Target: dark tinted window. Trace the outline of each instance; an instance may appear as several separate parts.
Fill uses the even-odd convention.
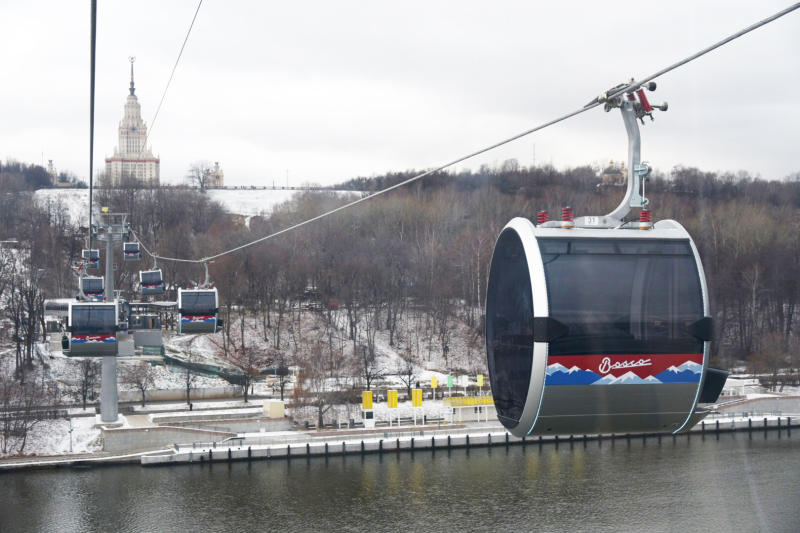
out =
[[[514,427],[518,422],[526,401],[530,380],[533,352],[533,313],[531,284],[527,262],[520,239],[514,230],[506,230],[500,236],[492,258],[487,295],[487,312],[486,319],[487,353],[491,385],[498,416],[508,427]]]
[[[703,317],[702,294],[696,264],[688,241],[662,240],[594,239],[539,239],[547,281],[550,316],[569,327],[569,334],[550,343],[549,353],[555,355],[634,353],[701,353],[703,347],[702,342],[690,334],[688,327]]]
[[[72,305],[71,319],[72,333],[77,334],[114,333],[116,326],[116,320],[115,307],[112,305]]]
[[[146,285],[158,285],[162,283],[162,275],[160,270],[155,271],[145,271],[141,272],[141,284]]]
[[[104,291],[103,283],[103,279],[99,278],[84,278],[82,282],[83,290],[86,293],[100,293]]]
[[[214,314],[217,308],[215,295],[215,291],[183,291],[181,297],[181,304],[184,314]]]

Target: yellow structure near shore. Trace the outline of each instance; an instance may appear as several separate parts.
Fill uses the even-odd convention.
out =
[[[460,407],[486,405],[493,405],[493,396],[489,395],[484,396],[453,397],[444,399],[444,405],[451,407]]]

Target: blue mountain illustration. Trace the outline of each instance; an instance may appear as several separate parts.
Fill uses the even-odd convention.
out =
[[[699,381],[702,370],[702,365],[691,361],[687,361],[677,367],[671,366],[654,377],[665,383],[689,383]]]
[[[547,371],[546,385],[583,385],[590,384],[599,379],[599,375],[591,371],[584,370],[574,366],[568,369],[562,365],[557,363],[548,366]]]
[[[670,367],[670,368],[656,375],[655,377],[664,383],[687,383],[696,382],[700,379],[700,374],[691,370],[683,370],[681,371],[671,370],[676,367]]]

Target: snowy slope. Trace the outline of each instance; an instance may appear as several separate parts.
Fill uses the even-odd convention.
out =
[[[74,224],[84,226],[88,226],[88,189],[39,189],[34,194],[34,199],[40,206],[45,208],[50,204],[54,210],[59,210],[62,206],[66,209],[69,220]]]
[[[273,207],[289,200],[300,191],[286,190],[249,190],[245,189],[235,190],[228,190],[217,189],[208,191],[208,196],[222,204],[228,212],[248,217],[271,213]],[[358,192],[335,191],[338,196],[356,196]],[[319,194],[327,194],[331,191],[323,191]]]
[[[209,198],[220,202],[230,213],[250,217],[262,214],[269,214],[273,207],[290,199],[296,194],[303,191],[287,190],[216,189],[207,191]],[[62,205],[66,207],[70,221],[84,226],[88,224],[88,189],[41,189],[35,192],[34,197],[40,206],[45,206],[49,203],[55,207]],[[345,191],[335,191],[337,195],[356,197],[360,193]],[[320,194],[327,194],[331,191],[320,191]]]

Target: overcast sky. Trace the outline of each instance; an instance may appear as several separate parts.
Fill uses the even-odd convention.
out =
[[[314,182],[326,185],[354,177],[436,166],[581,106],[602,91],[631,77],[641,78],[789,5],[789,1],[630,2],[424,1],[251,2],[205,0],[149,141],[161,161],[161,182],[180,182],[194,161],[221,161],[228,185],[255,185]],[[643,158],[664,172],[679,164],[711,171],[747,171],[772,180],[800,170],[800,10],[659,79],[651,101],[668,101],[671,108],[643,128]],[[1,1],[0,10],[0,158],[31,162],[53,159],[57,168],[88,177],[89,1]],[[129,56],[136,56],[136,88],[145,121],[150,124],[197,4],[195,0],[118,2],[100,1],[98,11],[95,169],[104,169],[103,158],[113,153],[128,86]],[[473,168],[515,158],[523,165],[552,164],[559,168],[626,158],[626,138],[620,116],[597,109],[459,166]]]

